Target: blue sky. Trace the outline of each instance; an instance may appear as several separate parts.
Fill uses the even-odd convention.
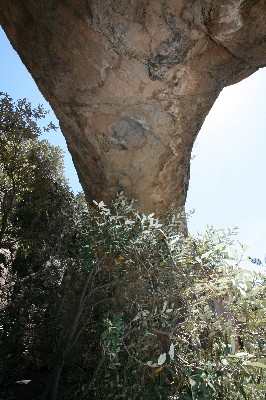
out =
[[[195,157],[191,164],[191,177],[187,203],[187,210],[196,208],[195,215],[191,218],[190,227],[192,232],[202,231],[206,224],[213,225],[218,228],[223,228],[237,226],[239,230],[239,240],[249,245],[252,256],[264,258],[266,251],[266,182],[265,178],[266,170],[266,69],[261,69],[250,77],[235,85],[225,88],[220,95],[206,119],[195,144],[194,149]]]
[[[196,209],[188,224],[191,233],[203,232],[207,224],[219,228],[232,228],[236,226],[239,228],[239,240],[250,246],[249,254],[254,257],[259,257],[263,259],[266,253],[266,182],[265,178],[266,170],[266,68],[260,70],[242,82],[224,89],[215,103],[206,120],[199,134],[193,151],[194,157],[191,164],[191,177],[186,210]],[[0,91],[8,93],[13,99],[26,98],[35,106],[41,103],[46,109],[50,109],[49,104],[45,101],[32,78],[9,43],[4,33],[0,27]],[[58,131],[49,133],[45,136],[52,144],[60,146],[66,151],[65,158],[65,172],[74,191],[79,192],[81,188],[71,157],[67,150],[66,144],[62,134]],[[51,110],[49,120],[57,121]]]

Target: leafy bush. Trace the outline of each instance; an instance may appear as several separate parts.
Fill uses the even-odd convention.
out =
[[[16,283],[15,301],[6,311],[7,316],[17,303],[24,304],[13,324],[9,324],[5,330],[8,339],[2,370],[35,369],[46,368],[49,374],[45,390],[40,398],[107,399],[180,399],[184,400],[217,399],[264,399],[266,358],[265,353],[265,278],[263,274],[242,270],[240,266],[243,249],[237,251],[234,244],[234,231],[216,231],[212,228],[199,238],[183,237],[178,231],[179,216],[172,213],[165,222],[160,222],[152,215],[141,215],[120,195],[109,210],[103,203],[95,204],[95,209],[88,209],[81,198],[76,200],[76,209],[72,227],[75,238],[71,245],[71,257],[62,258],[57,268],[45,267],[43,273],[32,274]],[[13,339],[20,344],[20,357],[9,357]]]
[[[243,270],[239,266],[244,248],[237,251],[234,244],[234,231],[217,231],[211,228],[199,238],[185,237],[177,232],[179,216],[173,214],[162,224],[152,215],[140,215],[121,195],[108,210],[103,202],[96,204],[97,211],[90,210],[86,219],[88,224],[83,224],[80,235],[83,263],[89,270],[96,262],[100,278],[94,280],[95,290],[102,287],[100,293],[109,300],[103,300],[100,311],[104,314],[102,320],[97,319],[98,330],[101,334],[100,346],[102,355],[93,378],[89,382],[83,381],[78,398],[113,399],[194,399],[264,399],[265,391],[266,346],[265,337],[265,275]]]

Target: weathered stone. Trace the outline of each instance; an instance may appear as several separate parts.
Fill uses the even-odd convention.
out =
[[[82,184],[88,199],[109,201],[122,189],[128,197],[139,198],[138,206],[142,211],[164,213],[171,205],[184,206],[188,186],[191,151],[196,136],[206,116],[223,87],[238,82],[266,64],[266,5],[265,0],[153,0],[49,0],[38,2],[34,0],[0,0],[0,13],[1,23],[12,44],[31,73],[40,89],[55,111],[66,139]]]

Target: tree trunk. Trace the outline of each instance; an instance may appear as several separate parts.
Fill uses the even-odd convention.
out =
[[[76,336],[78,333],[77,328],[78,330],[79,323],[84,311],[84,308],[91,295],[90,290],[88,294],[89,285],[91,284],[96,271],[97,267],[95,267],[89,272],[84,284],[83,289],[81,294],[73,321],[69,328],[68,333],[65,335],[62,334],[63,339],[59,346],[58,353],[59,353],[57,362],[51,373],[40,399],[41,400],[57,400],[57,395],[59,382],[62,370],[64,366],[65,360],[71,348]]]
[[[61,374],[64,364],[64,360],[65,359],[61,358],[55,368],[53,372],[53,376],[51,381],[49,395],[49,399],[47,400],[57,400],[58,387]]]
[[[4,195],[1,206],[2,219],[1,223],[0,238],[0,247],[1,247],[8,225],[8,221],[12,212],[13,208],[15,193],[15,189],[13,188],[11,189],[10,189],[8,193],[4,193]]]

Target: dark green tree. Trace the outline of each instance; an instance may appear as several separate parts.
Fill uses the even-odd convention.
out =
[[[25,99],[15,102],[6,94],[0,92],[0,204],[1,208],[0,219],[0,246],[7,237],[15,202],[19,201],[22,195],[32,190],[37,181],[40,183],[40,176],[47,176],[51,179],[63,178],[63,169],[62,154],[60,149],[49,145],[47,141],[38,141],[43,130],[36,124],[39,120],[45,118],[47,113],[40,105],[35,110]],[[43,128],[46,131],[56,128],[51,122],[48,126]]]
[[[10,286],[0,288],[10,290],[5,297],[5,302],[1,308],[0,354],[0,386],[9,393],[14,381],[26,375],[32,377],[32,372],[36,373],[43,368],[49,369],[56,351],[57,336],[60,329],[61,312],[63,307],[60,297],[64,295],[60,287],[65,288],[66,284],[62,285],[70,256],[74,252],[75,224],[76,215],[83,200],[81,194],[76,200],[64,176],[62,149],[49,144],[46,140],[40,140],[42,129],[37,125],[47,114],[40,105],[36,110],[25,99],[14,102],[7,94],[0,94],[0,248],[5,247],[5,251],[11,250],[11,259],[6,281]],[[50,124],[44,130],[54,129],[54,125]],[[4,278],[0,276],[1,286],[5,286]]]

